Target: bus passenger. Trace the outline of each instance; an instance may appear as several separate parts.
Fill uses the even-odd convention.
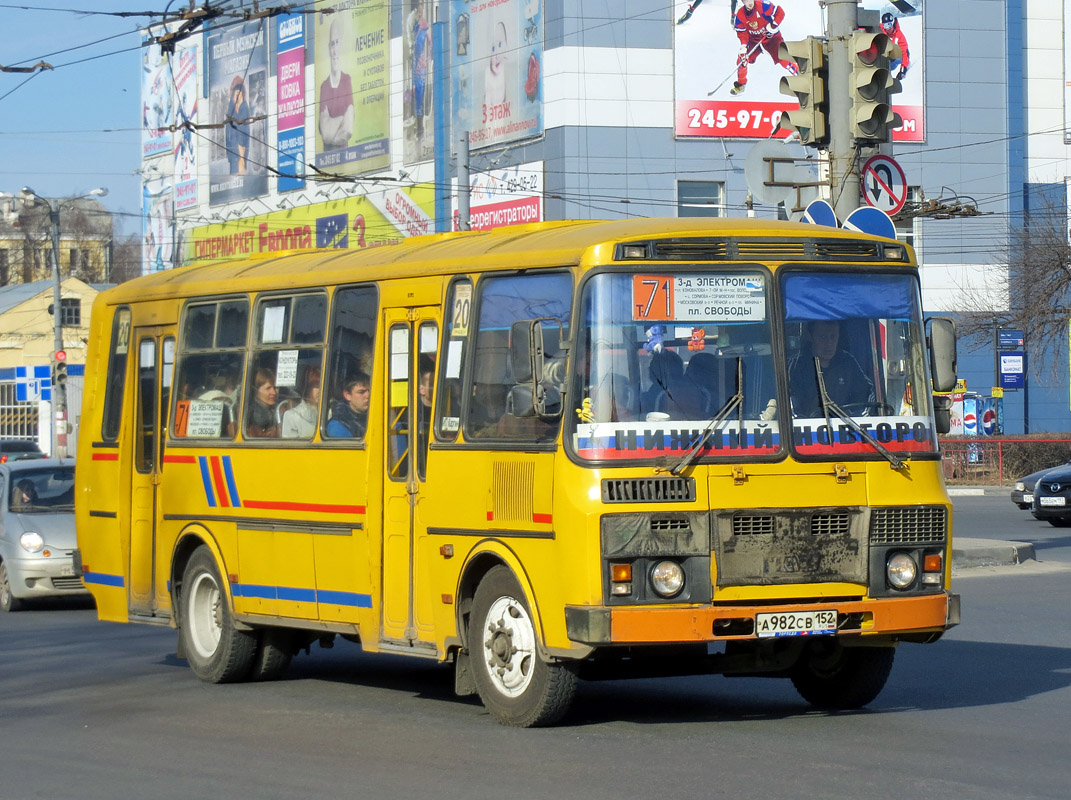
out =
[[[257,437],[278,438],[280,431],[280,427],[275,415],[278,393],[275,383],[276,378],[274,370],[262,367],[256,370],[254,378],[254,397],[250,407],[247,428],[248,436]]]
[[[359,372],[344,381],[342,388],[343,400],[336,401],[332,408],[332,415],[326,426],[325,436],[335,438],[363,438],[367,428],[367,420],[370,403],[370,379],[367,374]]]
[[[282,437],[311,439],[316,429],[319,414],[320,384],[321,370],[317,367],[311,367],[306,370],[301,401],[298,405],[286,411],[282,418]]]

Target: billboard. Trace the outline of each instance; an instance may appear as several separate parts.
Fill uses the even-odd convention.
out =
[[[342,0],[334,3],[319,4],[316,15],[315,44],[315,97],[316,133],[315,164],[318,169],[338,174],[356,174],[390,167],[389,97],[391,88],[389,65],[389,5],[381,0]]]
[[[470,173],[470,230],[489,230],[500,227],[543,221],[543,162],[537,162]],[[455,209],[454,216],[454,230],[459,230],[458,213]]]
[[[173,267],[174,227],[174,203],[172,191],[172,181],[168,178],[157,177],[143,181],[143,228],[144,232],[142,269],[144,274],[161,271]]]
[[[431,183],[404,188],[393,187],[361,196],[349,197],[241,219],[230,222],[193,228],[185,239],[183,264],[230,260],[266,253],[324,248],[363,249],[396,243],[410,236],[434,233],[434,192]]]
[[[172,147],[174,158],[174,199],[176,211],[196,207],[198,202],[196,162],[197,136],[190,126],[182,127],[187,123],[196,124],[200,89],[197,70],[198,50],[195,44],[183,43],[172,57],[171,68],[176,126],[173,136]]]
[[[481,2],[466,0],[451,0],[451,77],[453,128],[455,137],[467,129],[472,148],[502,144],[544,133],[542,76],[543,72],[543,29],[542,0],[488,0]]]
[[[433,0],[404,0],[403,10],[404,18],[402,35],[403,49],[403,160],[407,165],[431,159],[433,155],[433,69],[431,23],[428,10]]]
[[[280,15],[276,18],[277,102],[277,150],[278,168],[277,191],[282,192],[304,188],[305,158],[305,16],[301,14]]]
[[[780,42],[825,36],[825,23],[820,2],[773,3],[756,0],[749,10],[744,0],[732,0],[731,4],[698,1],[674,0],[674,68],[675,136],[683,138],[785,138],[789,132],[778,128],[782,112],[799,106],[793,99],[780,93],[780,78],[790,74],[791,62],[778,59]],[[862,0],[859,8],[878,12],[889,37],[907,51],[907,56],[892,65],[894,74],[901,75],[902,92],[894,96],[894,109],[904,119],[903,127],[893,132],[893,141],[925,141],[924,107],[923,0]]]
[[[268,79],[266,22],[258,21],[227,26],[206,35],[206,52],[209,80],[209,123],[215,126],[211,130],[210,162],[209,167],[210,185],[209,202],[214,205],[257,197],[267,192],[269,154],[267,141]]]
[[[151,44],[143,47],[141,93],[142,115],[142,157],[146,158],[163,155],[171,151],[172,138],[169,128],[174,122],[172,99],[172,85],[168,55],[163,53],[159,45]]]

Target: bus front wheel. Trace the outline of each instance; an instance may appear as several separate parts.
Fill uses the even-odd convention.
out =
[[[202,546],[195,551],[185,569],[181,594],[182,608],[181,629],[186,656],[195,674],[203,681],[211,683],[223,683],[244,680],[249,676],[256,651],[257,639],[253,633],[236,629],[214,558],[209,550]]]
[[[477,690],[484,705],[500,724],[516,727],[534,727],[554,724],[562,718],[570,706],[577,688],[577,675],[568,665],[544,662],[538,655],[537,635],[530,610],[521,590],[509,569],[498,565],[488,572],[476,590],[469,625],[469,652]]]
[[[895,654],[894,647],[844,647],[834,639],[824,637],[810,643],[790,672],[792,683],[803,699],[819,708],[843,710],[862,708],[874,700],[884,687],[891,670]]]

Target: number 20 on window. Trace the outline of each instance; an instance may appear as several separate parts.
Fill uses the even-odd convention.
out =
[[[639,321],[667,321],[673,319],[674,299],[673,277],[668,276],[635,275],[633,279],[633,319]]]

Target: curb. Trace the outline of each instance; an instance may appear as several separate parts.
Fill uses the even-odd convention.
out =
[[[985,488],[981,487],[972,488],[956,487],[950,487],[946,490],[950,497],[961,496],[984,496],[986,492]]]
[[[952,570],[967,568],[1016,565],[1028,561],[1036,560],[1034,545],[1030,543],[961,537],[953,538],[952,560]]]

